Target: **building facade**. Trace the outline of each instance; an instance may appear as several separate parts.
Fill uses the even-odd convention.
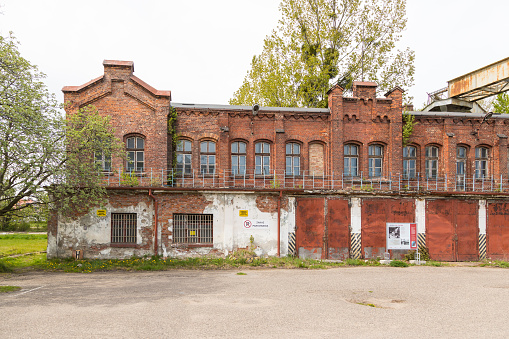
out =
[[[509,254],[508,230],[491,215],[504,216],[509,209],[505,202],[508,182],[508,147],[509,119],[502,115],[487,116],[477,113],[441,112],[408,112],[416,119],[409,140],[403,140],[403,126],[408,119],[402,104],[402,91],[398,86],[381,98],[376,97],[376,83],[354,81],[352,93],[337,86],[330,88],[327,109],[187,104],[171,102],[171,92],[156,90],[135,76],[133,62],[104,60],[104,75],[81,86],[63,87],[67,115],[86,105],[94,105],[102,115],[109,115],[118,137],[125,142],[128,160],[95,158],[104,170],[104,181],[111,193],[104,217],[95,211],[72,222],[64,222],[55,215],[49,230],[48,256],[65,256],[80,248],[88,257],[121,257],[146,254],[177,255],[224,253],[249,246],[251,235],[260,253],[267,255],[295,254],[318,258],[377,257],[385,254],[385,222],[418,223],[420,246],[427,246],[435,259],[464,260]],[[463,239],[458,240],[459,229],[466,224]],[[487,242],[487,229],[497,230]],[[457,212],[467,216],[458,223]],[[126,173],[136,180],[125,181]],[[491,219],[495,224],[487,228]]]

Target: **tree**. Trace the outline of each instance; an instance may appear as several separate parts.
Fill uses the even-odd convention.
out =
[[[493,112],[496,113],[509,113],[509,95],[506,93],[501,93],[496,96],[496,97],[493,103]]]
[[[94,151],[103,149],[112,154],[120,150],[119,141],[113,138],[113,132],[106,118],[100,117],[94,109],[89,106],[67,120],[63,118],[53,94],[50,94],[42,80],[46,76],[32,64],[21,56],[18,50],[18,41],[11,35],[6,37],[0,36],[0,218],[14,215],[24,209],[44,201],[44,187],[57,181],[58,185],[53,186],[52,197],[49,202],[59,201],[65,212],[69,212],[70,203],[85,209],[99,201],[104,189],[99,186],[98,169],[94,166],[93,155]]]
[[[351,88],[353,80],[368,80],[377,82],[381,91],[389,90],[397,85],[405,89],[413,85],[414,63],[414,52],[408,48],[402,51],[395,48],[406,25],[406,0],[282,0],[280,7],[282,17],[277,28],[265,40],[261,54],[252,58],[251,66],[241,86],[230,100],[230,104],[241,104],[250,105],[256,103],[268,106],[288,107],[292,106],[327,107],[327,90],[336,83],[347,89]]]

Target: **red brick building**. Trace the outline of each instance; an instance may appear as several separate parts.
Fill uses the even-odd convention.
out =
[[[422,203],[446,194],[451,199],[474,199],[486,211],[491,203],[482,197],[487,194],[498,203],[508,187],[508,154],[509,116],[494,115],[488,119],[482,114],[463,112],[410,112],[415,118],[415,125],[407,144],[403,145],[403,123],[402,91],[398,86],[381,98],[376,97],[376,83],[354,81],[353,92],[346,93],[339,85],[329,89],[329,108],[284,108],[172,103],[170,92],[156,90],[135,76],[133,62],[104,60],[104,75],[81,86],[63,87],[67,115],[86,105],[94,105],[101,114],[110,116],[118,137],[125,141],[128,154],[133,161],[126,164],[117,159],[102,161],[106,174],[105,181],[112,191],[112,214],[117,200],[123,200],[121,172],[132,172],[138,179],[139,192],[133,194],[146,195],[129,204],[148,214],[145,222],[147,235],[131,247],[141,251],[103,252],[114,246],[106,241],[92,249],[89,241],[84,245],[93,256],[123,256],[147,253],[179,253],[209,253],[247,246],[245,229],[240,234],[233,224],[242,222],[241,206],[230,211],[235,217],[217,217],[215,213],[224,213],[235,200],[252,207],[262,226],[272,230],[263,234],[259,246],[266,255],[289,254],[297,222],[306,223],[306,213],[317,208],[324,219],[301,227],[297,234],[297,251],[300,255],[316,257],[377,257],[385,251],[383,230],[378,229],[373,246],[365,246],[372,233],[367,233],[376,222],[365,223],[372,215],[362,209],[362,194],[375,194],[380,203],[365,202],[374,211],[388,202],[387,198],[406,204],[400,222],[415,222],[422,220],[419,232],[424,240],[428,231],[424,226],[429,214]],[[175,217],[193,218],[207,210],[211,221],[231,225],[218,231],[215,223],[206,244],[199,239],[190,247],[193,230],[176,240]],[[345,213],[351,213],[332,234],[346,234],[344,241],[333,240],[328,232],[333,229],[327,208],[329,199],[346,201]],[[486,219],[478,213],[473,227],[477,257],[483,257],[482,246],[486,244]],[[177,113],[175,128],[179,142],[174,146],[168,121],[173,109]],[[509,243],[501,239],[497,253],[509,252]],[[318,234],[314,227],[321,227],[322,237],[313,242],[310,234]],[[56,221],[50,231],[56,238],[59,226]],[[278,225],[263,224],[263,214]],[[227,197],[240,190],[250,190],[241,196]],[[384,224],[393,214],[382,212]],[[325,205],[316,202],[306,203],[310,199],[323,199]],[[452,242],[457,229],[449,229]],[[456,251],[452,259],[463,259]],[[195,252],[204,246],[209,250]],[[288,219],[281,225],[285,214]],[[343,245],[328,246],[335,242]]]

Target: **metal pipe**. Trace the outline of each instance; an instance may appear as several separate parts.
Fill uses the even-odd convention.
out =
[[[152,189],[149,189],[149,196],[153,199],[154,203],[154,214],[155,218],[154,233],[154,255],[158,255],[158,203],[155,197],[152,193]]]
[[[277,244],[277,256],[279,259],[280,255],[280,238],[281,226],[280,222],[281,214],[281,206],[282,190],[279,190],[278,207],[278,225]]]

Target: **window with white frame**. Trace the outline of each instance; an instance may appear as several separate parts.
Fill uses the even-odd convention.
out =
[[[137,238],[137,213],[111,213],[111,243],[116,244],[136,244]]]
[[[369,173],[369,177],[381,177],[382,175],[383,153],[383,146],[381,145],[370,145],[368,149],[368,161]]]
[[[437,146],[427,146],[425,149],[425,163],[426,177],[429,178],[437,178],[438,174],[439,149]]]
[[[270,174],[270,144],[266,142],[259,142],[255,144],[255,174],[260,175],[266,175]]]
[[[140,137],[129,137],[126,139],[127,161],[127,171],[130,172],[136,171],[137,172],[144,172],[144,150],[145,140]]]
[[[212,141],[204,141],[200,143],[200,174],[207,174],[211,175],[215,173],[215,163],[216,155],[215,157],[216,147],[216,143]]]
[[[359,151],[359,147],[357,145],[353,144],[346,144],[344,147],[344,175],[347,176],[358,176]]]
[[[180,140],[177,144],[176,150],[177,156],[176,158],[177,162],[177,173],[181,175],[185,174],[190,175],[192,168],[192,145],[191,141],[187,140]]]
[[[231,144],[231,169],[233,175],[245,175],[246,171],[246,142],[236,141]]]
[[[482,178],[488,177],[488,167],[489,153],[489,149],[486,147],[476,147],[475,152],[475,177],[479,179]]]
[[[412,179],[416,178],[416,160],[417,162],[416,156],[417,154],[416,147],[412,146],[407,146],[403,148],[403,178],[406,179]]]
[[[286,146],[286,175],[300,175],[300,158],[301,148],[300,144],[296,143],[287,143]]]

